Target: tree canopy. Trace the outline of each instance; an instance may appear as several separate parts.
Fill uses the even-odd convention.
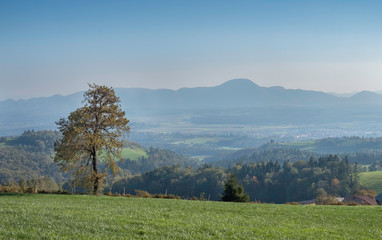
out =
[[[300,161],[292,162],[286,161],[281,164],[273,161],[247,164],[238,164],[231,168],[227,169],[210,165],[204,165],[198,168],[162,167],[142,174],[129,177],[118,180],[113,183],[112,190],[116,192],[134,194],[135,189],[143,190],[155,194],[166,192],[186,198],[191,198],[194,196],[200,196],[203,192],[211,200],[223,200],[221,193],[231,199],[237,193],[242,196],[247,195],[254,201],[281,203],[307,200],[316,198],[320,194],[324,193],[329,196],[342,197],[358,192],[360,188],[358,173],[359,166],[350,164],[347,158],[341,159],[335,155],[330,155],[317,159],[311,158],[310,161]],[[244,188],[239,190],[239,185]],[[233,173],[235,177],[230,176]]]
[[[54,160],[59,165],[61,170],[67,172],[71,172],[77,183],[89,189],[94,193],[98,192],[107,173],[106,169],[101,171],[98,163],[102,160],[105,165],[109,168],[112,174],[116,175],[119,169],[116,163],[116,159],[121,159],[121,150],[123,146],[123,139],[129,132],[128,120],[125,117],[125,112],[121,110],[120,101],[112,88],[100,85],[93,84],[89,84],[89,90],[84,93],[84,106],[77,109],[69,114],[68,119],[62,118],[56,123],[63,136],[62,139],[56,142],[55,147],[56,154]]]

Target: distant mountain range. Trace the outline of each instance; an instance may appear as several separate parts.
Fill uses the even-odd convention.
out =
[[[159,89],[155,90],[140,88],[120,88],[114,89],[121,100],[121,104],[130,118],[145,116],[159,116],[181,114],[189,116],[189,121],[196,123],[256,123],[260,124],[271,123],[313,123],[323,121],[346,121],[350,120],[365,121],[382,119],[382,94],[370,92],[361,92],[349,97],[341,97],[319,91],[292,90],[281,87],[262,87],[247,79],[235,79],[214,87],[183,88],[178,90]],[[8,100],[0,102],[0,135],[20,134],[24,129],[48,129],[55,128],[55,123],[59,118],[64,117],[81,105],[83,92],[78,92],[67,96],[55,95],[51,97],[37,98],[25,100]]]

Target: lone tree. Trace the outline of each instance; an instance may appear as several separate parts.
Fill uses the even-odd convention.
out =
[[[67,172],[71,172],[77,183],[89,189],[95,194],[101,189],[103,181],[107,173],[107,168],[101,172],[99,168],[100,157],[102,158],[102,162],[110,169],[113,175],[116,175],[119,168],[115,160],[121,158],[121,150],[123,146],[123,138],[127,136],[129,130],[128,121],[125,117],[125,112],[121,110],[120,101],[113,89],[105,86],[93,84],[89,84],[89,89],[84,95],[84,106],[77,109],[69,115],[67,119],[63,118],[56,122],[60,131],[63,135],[62,139],[55,143],[55,149],[56,153],[54,160],[60,167],[61,171]]]
[[[224,188],[224,192],[222,196],[222,200],[224,201],[235,202],[249,202],[249,196],[248,194],[244,194],[244,190],[243,186],[239,185],[238,181],[235,176],[236,175],[232,173],[228,179],[225,183]]]

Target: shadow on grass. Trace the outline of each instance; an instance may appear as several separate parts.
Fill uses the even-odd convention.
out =
[[[1,192],[0,195],[0,197],[11,196],[30,196],[34,194],[19,193],[5,192]]]

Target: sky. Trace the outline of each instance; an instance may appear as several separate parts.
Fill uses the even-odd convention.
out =
[[[61,94],[65,95],[87,89],[87,83],[102,84],[116,88],[131,87],[179,89],[183,87],[214,86],[235,78],[247,78],[262,86],[281,86],[292,89],[303,89],[342,93],[366,90],[373,91],[382,91],[382,1],[308,1],[247,1],[243,0],[231,1],[182,0],[172,1],[163,0],[119,1],[84,0],[74,1],[24,1],[0,0],[0,99],[24,99]]]

